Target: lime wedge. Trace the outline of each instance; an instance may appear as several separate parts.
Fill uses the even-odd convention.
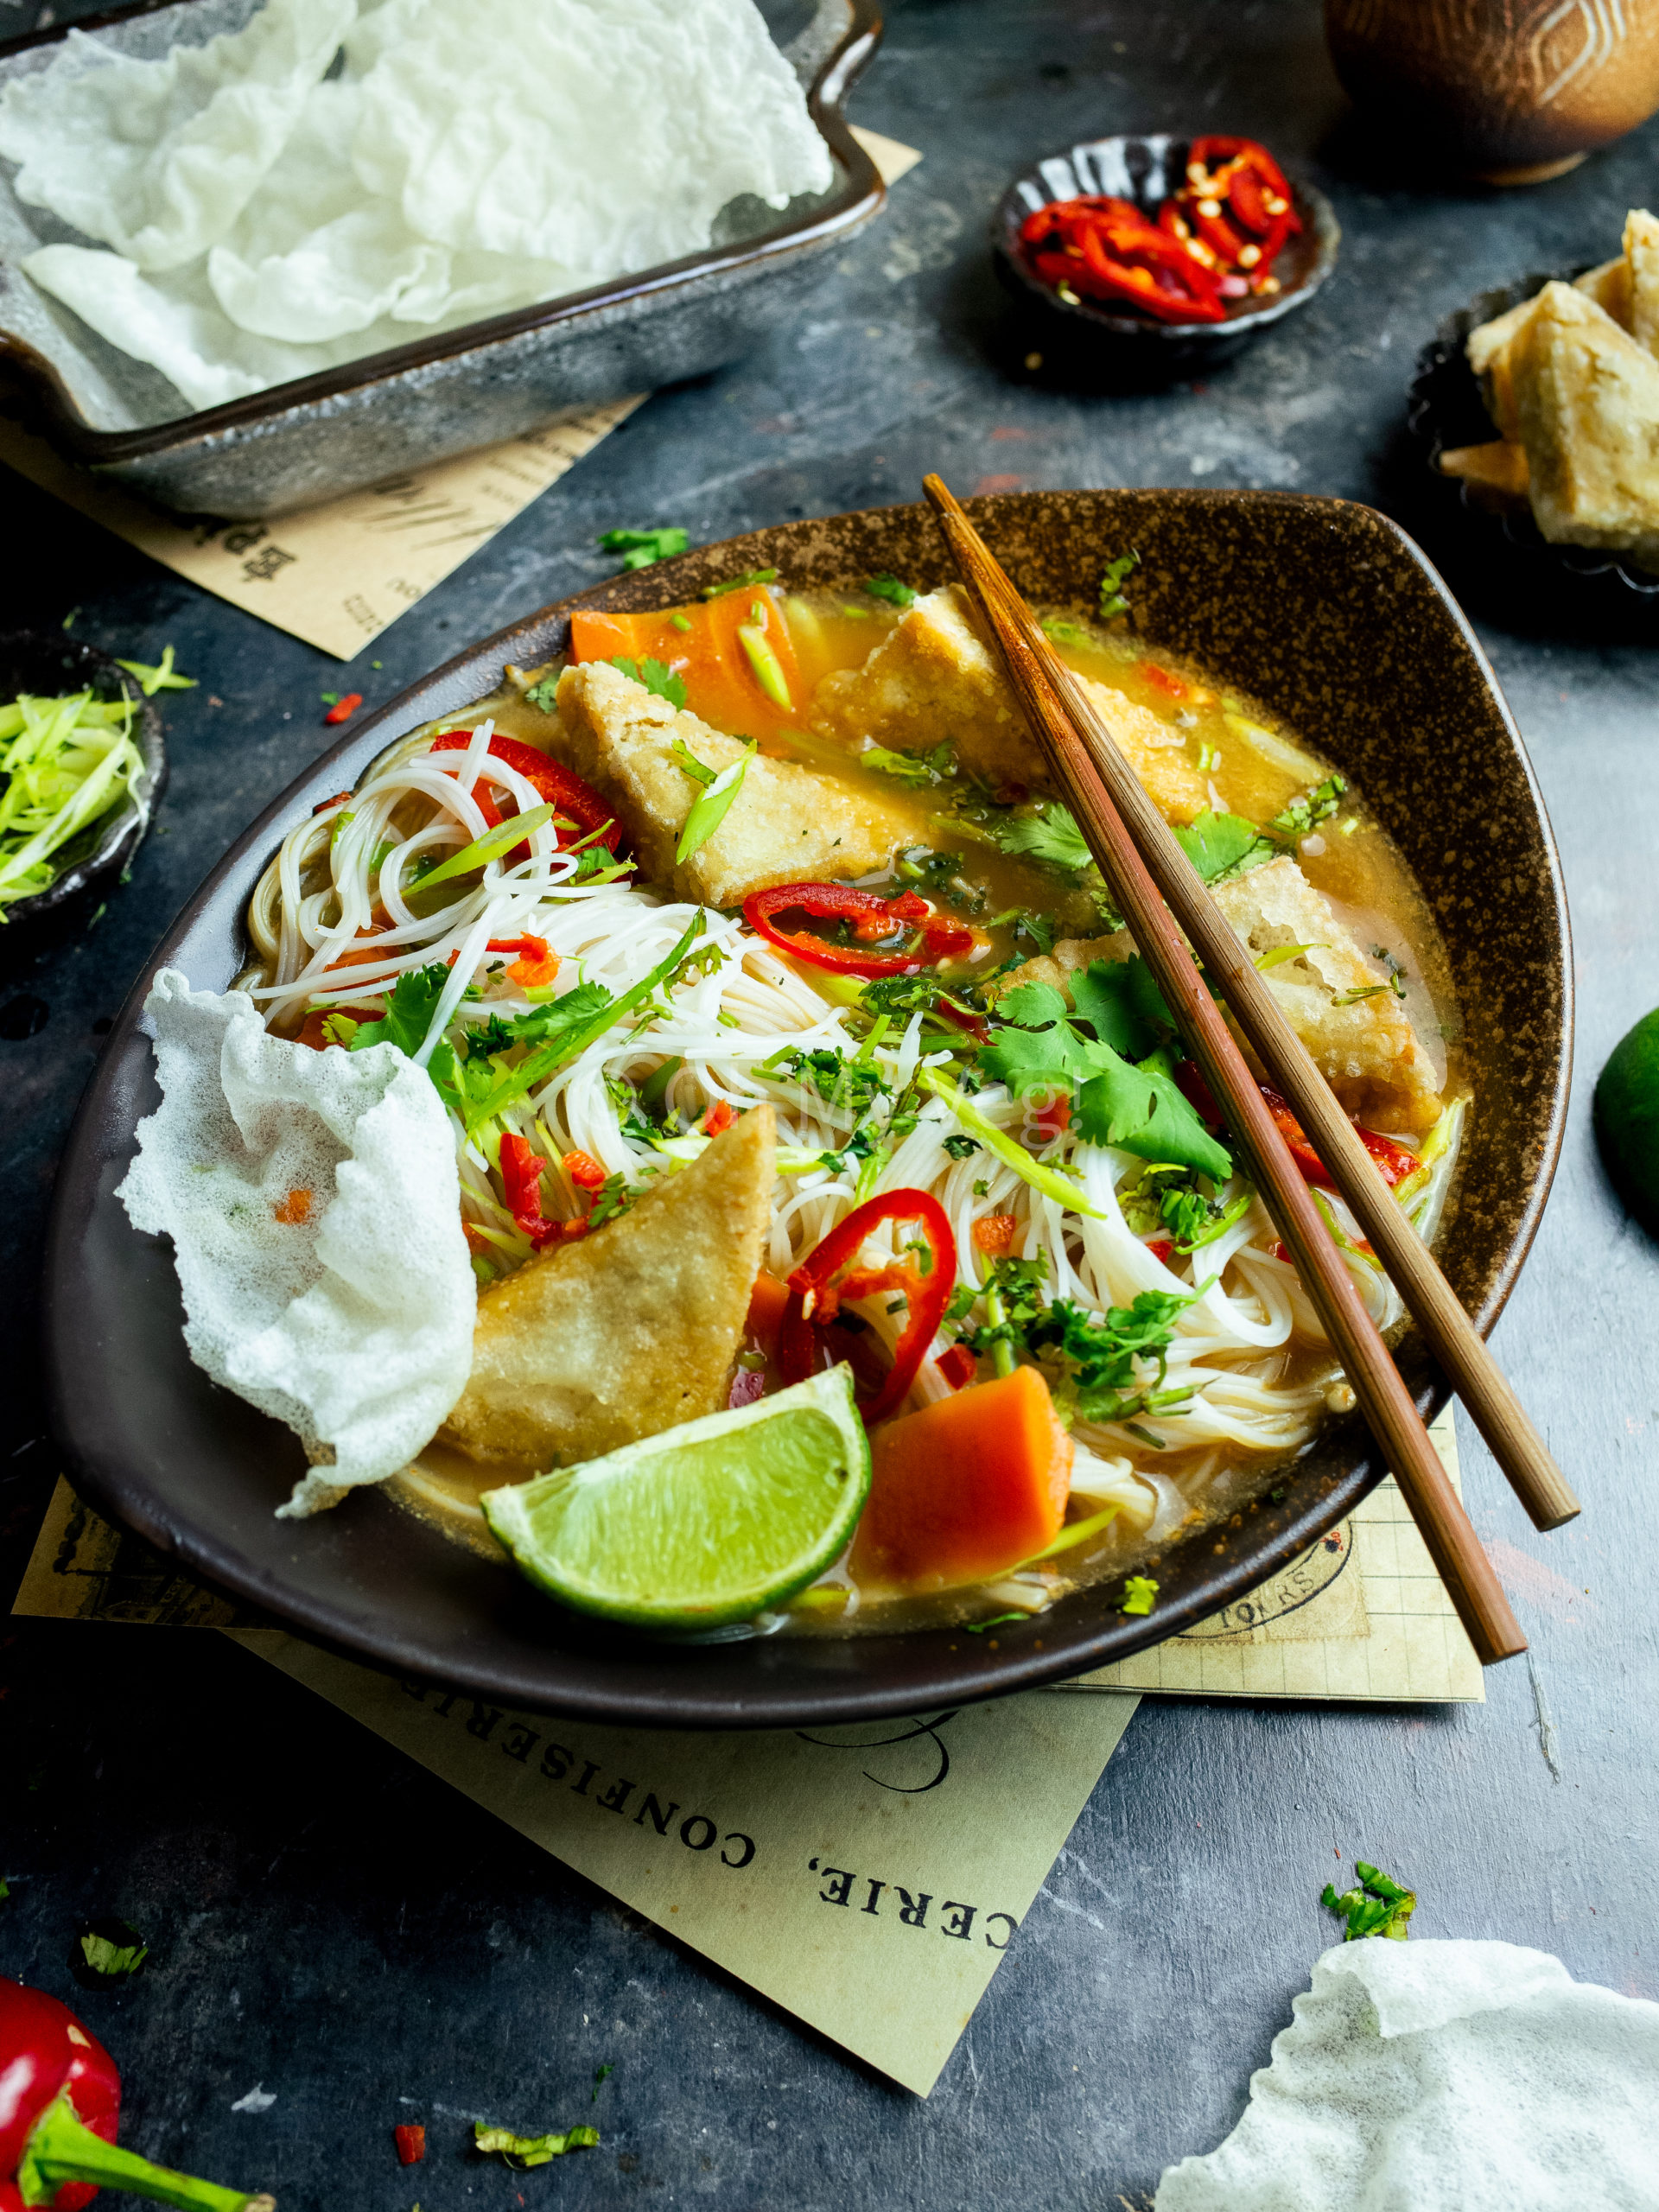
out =
[[[1603,1070],[1594,1093],[1594,1124],[1603,1158],[1613,1183],[1635,1217],[1652,1234],[1659,1236],[1659,1008],[1639,1020],[1618,1045]]]
[[[771,1397],[688,1423],[586,1463],[484,1493],[480,1502],[490,1526],[524,1573],[562,1604],[601,1617],[660,1629],[702,1629],[746,1618],[787,1599],[824,1572],[849,1542],[870,1484],[870,1455],[849,1367],[839,1366]]]

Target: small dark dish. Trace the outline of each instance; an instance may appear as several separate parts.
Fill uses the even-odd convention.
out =
[[[165,780],[166,762],[161,716],[134,679],[113,658],[62,633],[0,632],[0,702],[9,702],[22,693],[55,697],[90,689],[101,700],[129,699],[135,709],[131,733],[145,764],[129,798],[91,824],[55,857],[60,872],[43,890],[5,909],[9,925],[35,918],[64,903],[99,877],[126,864],[143,840]]]
[[[1228,301],[1224,322],[1164,322],[1126,305],[1121,311],[1087,299],[1071,305],[1031,270],[1020,242],[1020,226],[1045,205],[1080,195],[1105,194],[1131,200],[1151,219],[1185,176],[1190,139],[1160,135],[1108,137],[1039,160],[1014,178],[999,204],[990,228],[994,260],[1000,278],[1018,300],[1035,310],[1034,335],[1046,327],[1073,349],[1084,347],[1104,365],[1116,362],[1135,373],[1174,377],[1230,358],[1263,330],[1309,301],[1336,265],[1341,231],[1325,195],[1301,180],[1291,179],[1293,200],[1303,229],[1287,242],[1273,265],[1282,289],[1273,297]]]
[[[1485,290],[1442,321],[1433,340],[1421,350],[1408,391],[1408,427],[1424,451],[1425,466],[1439,487],[1440,505],[1446,516],[1461,515],[1463,529],[1489,557],[1503,561],[1518,588],[1545,588],[1566,574],[1604,607],[1618,614],[1639,608],[1659,613],[1659,576],[1617,550],[1548,542],[1538,529],[1528,505],[1497,501],[1463,479],[1445,475],[1439,466],[1443,451],[1492,442],[1497,435],[1464,349],[1471,331],[1535,296],[1551,280],[1571,281],[1582,269],[1530,275],[1513,285]]]
[[[1382,1478],[1383,1467],[1357,1416],[1336,1420],[1247,1511],[1161,1552],[1155,1614],[1126,1618],[1109,1584],[1077,1592],[1041,1616],[986,1638],[942,1629],[839,1640],[779,1637],[674,1649],[558,1609],[502,1566],[461,1550],[377,1493],[300,1524],[271,1518],[304,1465],[295,1437],[208,1380],[188,1358],[170,1245],[133,1231],[115,1194],[158,1093],[139,1013],[155,968],[181,967],[196,987],[224,989],[242,966],[245,904],[284,833],[403,734],[492,690],[508,661],[535,667],[565,647],[572,609],[669,607],[739,571],[774,567],[798,588],[840,587],[883,570],[930,589],[954,573],[929,510],[918,505],[806,520],[752,534],[593,588],[470,649],[372,716],[312,766],[226,855],[168,933],[120,1014],[64,1154],[48,1243],[43,1325],[53,1427],[78,1488],[183,1566],[308,1636],[392,1671],[439,1680],[505,1704],[639,1726],[788,1727],[915,1712],[1033,1687],[1103,1664],[1192,1626],[1263,1580],[1340,1519]],[[1132,543],[1142,555],[1132,596],[1139,632],[1252,693],[1358,780],[1415,873],[1448,944],[1478,1104],[1465,1156],[1461,1201],[1439,1255],[1455,1292],[1484,1331],[1497,1319],[1536,1230],[1560,1142],[1571,1052],[1571,971],[1565,901],[1553,840],[1519,735],[1472,632],[1433,569],[1395,524],[1360,505],[1268,492],[1118,491],[1034,493],[969,503],[992,549],[1033,599],[1074,605],[1094,598],[1103,557]],[[1418,1405],[1438,1408],[1446,1388],[1413,1333],[1398,1357]]]
[[[171,509],[251,520],[319,503],[416,467],[524,434],[563,410],[594,405],[707,372],[737,359],[803,302],[823,276],[823,259],[881,211],[886,190],[873,162],[847,126],[843,102],[880,38],[880,0],[815,0],[810,21],[785,48],[832,159],[836,178],[826,194],[798,198],[780,213],[749,199],[724,209],[706,251],[560,298],[435,334],[207,410],[179,414],[180,395],[158,372],[117,351],[0,261],[0,353],[18,369],[49,435],[67,456]],[[0,86],[46,66],[71,29],[116,51],[154,59],[177,40],[193,43],[243,27],[251,0],[132,0],[134,4],[0,44]],[[19,256],[35,235],[36,218],[0,174],[0,207]],[[762,0],[762,12],[791,18],[800,11]]]

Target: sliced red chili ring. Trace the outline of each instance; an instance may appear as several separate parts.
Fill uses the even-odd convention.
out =
[[[1046,283],[1099,298],[1128,300],[1165,321],[1217,321],[1224,316],[1215,277],[1170,226],[1160,227],[1130,202],[1111,197],[1088,195],[1048,205],[1028,216],[1020,233],[1034,271]]]
[[[773,887],[751,894],[742,910],[750,927],[779,950],[829,971],[873,977],[914,975],[942,960],[963,957],[974,946],[974,932],[966,925],[935,913],[922,899],[909,891],[891,900],[853,886],[823,883],[799,883]],[[776,917],[798,912],[817,919],[848,921],[855,934],[868,940],[893,934],[896,927],[914,925],[921,940],[911,950],[898,952],[863,951],[778,927]]]
[[[779,1330],[777,1364],[786,1385],[807,1380],[820,1364],[821,1332],[835,1322],[842,1302],[889,1291],[904,1294],[907,1311],[886,1379],[859,1409],[867,1425],[880,1421],[901,1406],[942,1322],[957,1277],[955,1236],[943,1208],[928,1192],[912,1188],[882,1193],[849,1213],[788,1278],[788,1296]],[[874,1269],[856,1266],[861,1248],[876,1228],[887,1220],[916,1224],[928,1262],[925,1271],[909,1256]]]

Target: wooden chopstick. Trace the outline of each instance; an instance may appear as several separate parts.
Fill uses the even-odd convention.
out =
[[[1084,695],[1048,644],[1024,602],[941,479],[931,474],[924,482],[960,572],[983,612],[1027,717],[1124,920],[1173,1012],[1288,1249],[1383,1456],[1391,1468],[1483,1666],[1522,1652],[1527,1643],[1407,1389],[1193,957],[1196,952],[1410,1302],[1386,1247],[1408,1242],[1422,1254],[1482,1360],[1464,1362],[1474,1386],[1464,1390],[1484,1433],[1494,1441],[1472,1395],[1498,1375],[1476,1332],[1400,1211],[1249,960]],[[1391,1240],[1371,1225],[1383,1209],[1356,1202],[1373,1186],[1403,1225],[1404,1236]]]

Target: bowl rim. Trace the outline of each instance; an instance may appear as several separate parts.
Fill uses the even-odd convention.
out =
[[[1659,602],[1659,574],[1637,569],[1620,550],[1548,541],[1538,529],[1529,506],[1511,508],[1484,505],[1475,497],[1469,480],[1448,478],[1440,467],[1440,455],[1448,448],[1440,416],[1441,402],[1434,384],[1459,363],[1478,399],[1480,391],[1465,355],[1465,340],[1477,326],[1534,297],[1550,282],[1572,283],[1599,264],[1583,261],[1567,270],[1535,271],[1506,284],[1486,287],[1441,319],[1433,337],[1421,347],[1407,391],[1407,421],[1409,432],[1427,450],[1425,467],[1436,484],[1455,492],[1460,507],[1476,526],[1490,533],[1495,529],[1513,549],[1535,561],[1547,559],[1567,573],[1585,581],[1610,575],[1637,601]]]
[[[1342,232],[1332,202],[1294,163],[1285,168],[1294,199],[1317,246],[1313,264],[1299,283],[1273,298],[1228,310],[1222,321],[1161,321],[1131,311],[1120,313],[1084,298],[1070,302],[1035,277],[1017,247],[1018,226],[1033,212],[1021,188],[1030,183],[1042,192],[1046,204],[1054,204],[1040,172],[1043,162],[1061,159],[1075,163],[1076,154],[1106,148],[1146,147],[1163,149],[1190,143],[1193,134],[1122,132],[1077,142],[1061,151],[1037,156],[1017,171],[1000,197],[989,226],[993,249],[1001,264],[1034,299],[1053,311],[1115,336],[1171,342],[1221,342],[1232,336],[1262,329],[1312,299],[1336,269]]]
[[[822,207],[730,246],[716,246],[539,304],[469,323],[220,404],[130,430],[99,430],[86,420],[57,365],[26,340],[0,327],[0,354],[16,364],[67,450],[90,465],[112,465],[153,457],[187,444],[268,426],[294,410],[315,407],[539,331],[553,331],[671,291],[692,281],[766,265],[859,228],[884,206],[887,191],[872,157],[851,132],[844,111],[844,98],[874,53],[883,33],[882,0],[839,0],[848,22],[817,67],[806,90],[809,114],[831,154],[842,181]],[[0,42],[0,63],[20,52],[61,42],[73,32],[90,34],[156,13],[180,0],[128,0],[130,3]],[[821,11],[836,0],[817,0]]]
[[[136,709],[133,733],[143,757],[143,767],[124,803],[104,819],[103,830],[94,849],[40,891],[5,909],[5,919],[10,925],[36,918],[66,903],[99,877],[130,859],[147,834],[167,780],[168,766],[162,720],[151,698],[146,696],[137,680],[112,656],[83,640],[29,627],[0,631],[0,656],[20,649],[70,655],[89,673],[117,686]]]
[[[612,1725],[721,1729],[785,1727],[893,1716],[1034,1688],[1131,1656],[1205,1619],[1270,1578],[1351,1511],[1387,1472],[1356,1413],[1332,1421],[1322,1438],[1341,1472],[1320,1474],[1311,1459],[1286,1473],[1279,1503],[1251,1523],[1251,1545],[1202,1573],[1143,1624],[1113,1614],[1069,1636],[1013,1641],[927,1629],[858,1640],[903,1649],[882,1677],[842,1687],[828,1667],[801,1687],[769,1681],[763,1659],[779,1639],[727,1648],[764,1656],[747,1678],[690,1668],[660,1645],[635,1641],[590,1668],[591,1648],[537,1643],[533,1664],[451,1652],[439,1663],[408,1623],[382,1629],[342,1604],[289,1587],[224,1539],[206,1535],[99,1450],[96,1388],[88,1389],[86,1300],[76,1285],[94,1209],[114,1207],[114,1169],[130,1157],[138,1107],[129,1096],[135,1058],[149,1071],[149,1046],[137,1023],[152,976],[194,931],[210,988],[226,988],[238,966],[240,918],[248,893],[283,830],[409,731],[488,694],[510,662],[533,667],[562,649],[570,613],[586,607],[671,605],[735,568],[775,564],[780,540],[808,543],[821,524],[811,518],[746,534],[587,588],[458,652],[311,762],[220,858],[151,953],[118,1017],[64,1149],[48,1228],[41,1309],[49,1421],[79,1489],[113,1518],[178,1560],[185,1572],[354,1661],[514,1706]],[[1572,1058],[1573,1003],[1570,924],[1554,836],[1519,732],[1473,632],[1424,554],[1391,519],[1357,503],[1294,493],[1177,488],[1158,492],[1023,493],[969,499],[967,509],[995,543],[997,513],[1068,501],[1166,501],[1178,516],[1221,509],[1299,511],[1311,532],[1359,524],[1427,582],[1466,651],[1493,709],[1539,839],[1541,900],[1556,917],[1560,1017],[1542,1128],[1525,1166],[1526,1197],[1473,1319],[1488,1333],[1511,1293],[1541,1221],[1564,1138]],[[1430,1362],[1413,1393],[1426,1418],[1439,1411],[1451,1393]],[[927,509],[906,505],[835,518],[851,524],[927,519]],[[1211,1527],[1165,1550],[1167,1575],[1187,1548],[1216,1534]],[[678,1667],[668,1686],[643,1679],[673,1656]],[[392,1501],[372,1495],[361,1506],[407,1520]]]

